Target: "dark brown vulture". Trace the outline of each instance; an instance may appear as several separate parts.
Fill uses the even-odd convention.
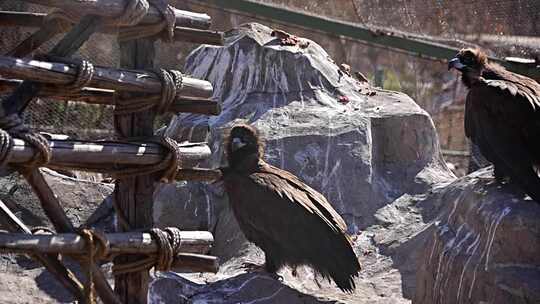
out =
[[[263,159],[263,145],[255,129],[247,125],[236,125],[232,129],[225,143],[229,167],[222,168],[224,184],[236,219],[247,239],[262,249],[265,253],[264,270],[273,274],[286,264],[292,267],[303,265],[310,266],[325,278],[332,278],[341,290],[351,292],[355,287],[354,279],[359,273],[360,265],[352,247],[351,241],[346,232],[346,224],[339,214],[335,211],[323,195],[308,186],[291,173],[267,164]]]
[[[466,100],[465,117],[465,133],[479,148],[484,157],[494,165],[494,174],[497,180],[501,181],[507,178],[521,187],[531,198],[540,203],[540,179],[537,173],[540,163],[540,84],[534,80],[524,76],[510,72],[497,64],[489,63],[485,54],[477,49],[463,49],[448,64],[449,69],[454,68],[462,73],[462,81],[469,90]]]

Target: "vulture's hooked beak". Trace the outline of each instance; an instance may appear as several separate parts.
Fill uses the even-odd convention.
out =
[[[233,152],[247,145],[247,144],[240,139],[235,137],[232,142],[232,150]]]
[[[453,68],[454,68],[459,71],[461,71],[465,66],[466,65],[462,64],[459,58],[456,57],[452,59],[448,62],[448,70],[450,70]]]

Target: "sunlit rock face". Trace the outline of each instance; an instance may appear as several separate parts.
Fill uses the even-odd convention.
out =
[[[344,295],[334,286],[318,278],[308,269],[300,269],[297,277],[292,276],[288,270],[283,271],[284,282],[275,281],[265,288],[264,296],[246,292],[244,302],[271,295],[287,284],[300,292],[331,300],[359,303],[409,303],[414,283],[413,269],[407,269],[405,275],[395,266],[391,256],[411,235],[422,227],[421,217],[414,206],[423,194],[435,184],[455,179],[441,158],[436,134],[431,118],[405,94],[376,89],[343,73],[324,50],[313,41],[303,41],[300,45],[282,46],[270,28],[257,24],[248,24],[227,33],[224,47],[201,46],[188,57],[184,72],[197,78],[209,80],[214,85],[214,98],[220,102],[223,110],[219,116],[181,114],[175,117],[166,133],[177,140],[208,141],[214,155],[203,167],[215,167],[226,165],[222,144],[223,134],[236,122],[246,122],[258,127],[266,141],[266,159],[269,163],[294,173],[311,186],[324,194],[346,221],[355,241],[356,250],[364,266],[355,295]],[[206,276],[204,281],[216,281],[217,287],[224,283],[220,280],[242,274],[241,262],[248,260],[256,262],[265,261],[261,252],[246,242],[228,207],[227,198],[220,186],[192,182],[162,186],[156,191],[155,222],[160,226],[176,225],[184,229],[208,229],[214,233],[215,243],[212,253],[221,258],[222,266],[217,276]],[[216,292],[207,299],[222,299],[259,280],[255,274],[231,279],[220,297]],[[171,278],[160,278],[154,287],[170,284],[186,287],[191,283]],[[271,297],[260,303],[286,303]],[[196,291],[199,297],[216,287]],[[166,284],[160,280],[176,280]]]
[[[434,303],[448,304],[453,303],[540,303],[540,204],[524,197],[522,192],[510,185],[500,185],[494,182],[492,168],[480,170],[453,183],[444,189],[439,197],[433,199],[432,205],[442,207],[441,211],[431,224],[424,232],[426,241],[418,262],[419,268],[417,275],[416,292],[413,303],[423,304]]]

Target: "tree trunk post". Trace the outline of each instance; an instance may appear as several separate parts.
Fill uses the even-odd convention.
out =
[[[138,176],[117,180],[115,185],[114,196],[118,208],[117,212],[122,212],[130,227],[117,227],[122,231],[129,229],[147,229],[153,226],[152,210],[155,179],[151,176]],[[153,69],[155,50],[155,38],[149,37],[120,43],[121,61],[121,67],[129,69]],[[120,275],[115,277],[115,292],[123,303],[138,304],[146,304],[149,284],[149,271],[143,271]],[[115,115],[115,127],[118,137],[153,136],[153,126],[155,114],[153,110],[127,115]],[[136,256],[127,258],[119,257],[114,262],[122,262],[136,260]]]

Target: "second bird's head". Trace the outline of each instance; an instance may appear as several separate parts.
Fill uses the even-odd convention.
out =
[[[240,124],[232,127],[226,141],[226,151],[230,161],[237,162],[249,156],[254,156],[261,159],[263,152],[263,142],[255,128],[244,124]]]
[[[482,72],[487,64],[488,63],[486,54],[480,50],[476,49],[468,48],[460,50],[456,56],[448,62],[448,69],[456,69],[462,73],[463,79],[466,85],[470,84],[472,80],[477,79],[482,75]]]

